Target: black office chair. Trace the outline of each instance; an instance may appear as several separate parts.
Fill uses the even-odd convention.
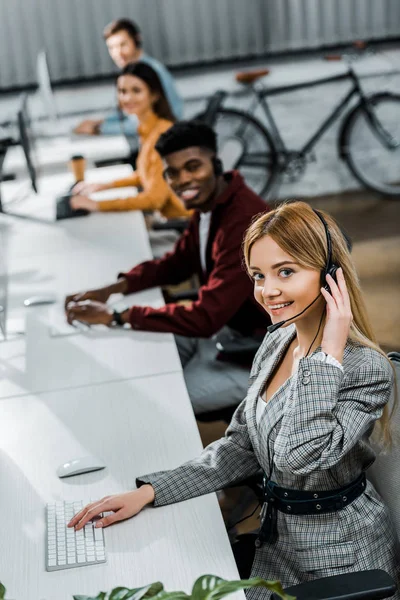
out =
[[[183,218],[178,218],[174,219],[168,219],[164,222],[154,222],[151,228],[155,231],[168,231],[173,230],[179,233],[183,233],[187,228],[189,224],[189,219]]]
[[[127,164],[131,165],[133,170],[137,169],[136,168],[136,162],[138,154],[138,150],[134,150],[129,154],[125,156],[121,157],[117,157],[105,159],[101,159],[94,161],[95,168],[101,168],[109,166],[113,166],[123,164]]]
[[[328,577],[317,579],[316,580],[285,588],[286,593],[296,597],[299,600],[379,600],[392,597],[396,592],[397,586],[393,579],[384,570],[376,569],[377,570],[363,571]],[[276,600],[280,598],[273,593],[272,598]]]

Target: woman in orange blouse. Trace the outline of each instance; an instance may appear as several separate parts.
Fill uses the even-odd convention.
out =
[[[155,149],[155,145],[160,135],[170,128],[175,120],[165,96],[161,83],[155,71],[147,64],[140,62],[133,64],[128,64],[122,71],[117,80],[118,101],[121,109],[125,114],[136,115],[139,123],[138,130],[140,141],[140,149],[137,159],[137,167],[130,177],[103,184],[88,184],[82,181],[76,185],[70,201],[73,209],[83,208],[92,212],[101,211],[157,210],[167,218],[172,218],[190,215],[179,198],[171,191],[163,177],[163,167],[161,158]],[[88,194],[102,190],[128,186],[140,186],[143,190],[133,197],[101,201],[95,201],[89,198]]]

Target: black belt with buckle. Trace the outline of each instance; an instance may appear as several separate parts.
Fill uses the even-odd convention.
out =
[[[261,513],[261,526],[259,534],[256,540],[256,547],[260,547],[264,542],[275,543],[278,538],[277,521],[277,510],[286,514],[305,515],[328,513],[342,510],[363,493],[366,485],[366,477],[364,471],[357,479],[343,487],[332,490],[318,491],[304,491],[280,487],[274,482],[267,479],[264,474],[263,487],[263,505]]]

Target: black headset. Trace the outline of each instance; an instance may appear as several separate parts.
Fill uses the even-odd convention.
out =
[[[212,160],[213,167],[215,176],[217,176],[217,177],[222,175],[224,170],[222,160],[216,156],[213,156],[211,160]]]
[[[330,234],[327,222],[319,211],[313,209],[313,211],[318,217],[322,223],[324,227],[326,236],[327,246],[327,260],[323,271],[321,275],[321,285],[328,291],[330,291],[329,286],[326,280],[326,276],[329,275],[332,277],[335,282],[337,282],[337,278],[336,274],[339,267],[333,263],[332,256],[332,243]]]

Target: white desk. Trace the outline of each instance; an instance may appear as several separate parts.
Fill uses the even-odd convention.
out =
[[[61,233],[55,237],[50,226],[33,224],[41,230],[42,239],[47,239],[47,253],[28,255],[29,245],[19,235],[11,242],[8,254],[9,280],[9,317],[26,317],[26,335],[0,344],[0,366],[2,379],[0,383],[0,398],[56,389],[60,389],[181,370],[181,364],[172,335],[98,327],[89,332],[67,337],[53,338],[50,334],[51,314],[55,305],[25,308],[22,303],[25,298],[50,292],[58,294],[58,309],[61,315],[66,294],[103,286],[116,280],[117,274],[150,257],[150,249],[141,212],[135,212],[116,215],[91,215],[87,218],[63,221],[53,227]],[[161,306],[163,301],[159,289],[152,289],[122,299],[124,305],[136,304]],[[21,256],[13,257],[17,248],[21,252]]]
[[[48,222],[55,222],[56,206],[56,198],[67,193],[74,180],[66,165],[64,172],[43,177],[39,176],[37,183],[39,191],[37,195],[32,191],[30,180],[26,178],[20,180],[1,183],[1,191],[3,207],[5,211],[44,220]],[[132,168],[127,164],[95,169],[87,169],[85,173],[85,180],[89,182],[103,183],[122,178],[128,177],[132,172]],[[136,188],[122,188],[109,190],[101,193],[102,198],[126,197],[137,193]],[[70,219],[74,222],[79,221],[87,221],[89,217],[85,217]],[[75,228],[74,224],[71,229]]]
[[[0,421],[2,425],[0,460],[0,569],[1,579],[7,587],[7,597],[19,599],[70,600],[73,594],[93,594],[119,585],[135,587],[160,579],[169,590],[183,589],[188,592],[198,575],[209,573],[236,579],[238,575],[216,499],[212,495],[157,509],[149,508],[133,519],[104,530],[108,559],[107,564],[47,573],[45,569],[45,502],[61,500],[98,499],[108,494],[133,489],[135,477],[155,470],[172,468],[197,455],[201,446],[182,375],[172,374],[5,400],[0,403]],[[56,468],[67,459],[94,453],[107,463],[107,470],[62,480],[56,477]]]
[[[129,145],[125,137],[122,135],[118,136],[66,137],[62,136],[55,138],[39,139],[36,144],[36,158],[39,168],[47,172],[52,171],[58,171],[66,166],[72,155],[84,155],[87,161],[88,167],[93,166],[95,161],[120,158],[128,156],[130,153]],[[12,173],[18,175],[26,172],[26,162],[21,145],[9,148],[4,164],[3,172]]]
[[[199,454],[201,446],[172,335],[107,329],[68,337],[50,338],[48,323],[50,307],[22,308],[21,302],[28,295],[50,291],[58,293],[60,303],[66,294],[99,286],[115,280],[116,273],[150,257],[150,249],[141,213],[98,214],[51,224],[41,224],[1,217],[1,234],[7,236],[10,279],[10,315],[28,315],[26,337],[0,344],[0,421],[2,428],[0,447],[0,527],[0,576],[7,588],[7,596],[15,599],[70,600],[73,594],[92,594],[120,585],[134,587],[161,579],[169,590],[189,589],[200,574],[213,573],[226,578],[239,578],[215,496],[211,495],[160,509],[146,509],[136,518],[105,531],[108,559],[106,564],[49,573],[45,572],[45,502],[61,499],[90,499],[133,488],[135,476],[155,470],[171,468]],[[56,468],[67,459],[86,454],[96,454],[106,462],[107,470],[64,480],[56,478]],[[156,305],[162,301],[159,290],[150,290],[129,298],[133,302]],[[51,196],[63,177],[43,179],[43,189]],[[110,178],[110,170],[95,171],[95,181],[124,176],[119,168]],[[33,198],[32,211],[39,209]]]

